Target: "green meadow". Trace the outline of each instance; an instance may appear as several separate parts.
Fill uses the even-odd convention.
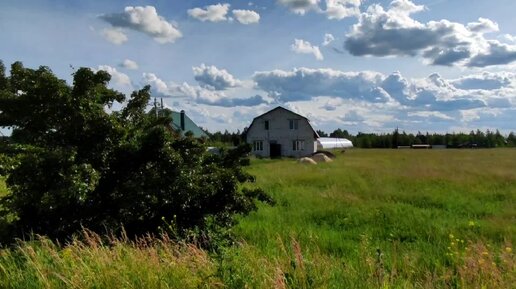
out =
[[[516,288],[516,265],[513,248],[516,237],[516,149],[432,150],[370,150],[352,149],[345,152],[336,151],[337,158],[333,162],[314,165],[299,164],[293,159],[271,160],[252,159],[249,171],[257,177],[255,184],[271,194],[277,202],[274,206],[260,204],[257,211],[241,218],[239,225],[233,228],[234,244],[217,252],[208,252],[189,244],[176,243],[163,236],[130,241],[123,238],[103,238],[88,232],[68,244],[56,244],[42,237],[29,241],[20,241],[18,245],[0,250],[0,288]]]

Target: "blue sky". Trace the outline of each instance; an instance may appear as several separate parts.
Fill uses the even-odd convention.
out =
[[[210,131],[242,129],[250,124],[252,118],[280,104],[307,116],[315,128],[330,131],[340,128],[355,132],[388,132],[397,127],[405,131],[453,132],[479,129],[499,129],[503,132],[516,131],[516,27],[514,17],[516,0],[396,0],[392,1],[344,0],[189,1],[179,0],[147,1],[87,1],[71,0],[37,1],[3,0],[0,4],[0,28],[2,39],[0,58],[7,66],[16,61],[22,61],[26,67],[48,66],[61,78],[71,80],[72,67],[87,67],[106,70],[112,74],[111,86],[126,93],[150,83],[155,97],[162,97],[167,106],[179,110],[184,109],[193,120]]]

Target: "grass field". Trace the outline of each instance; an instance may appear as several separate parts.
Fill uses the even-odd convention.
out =
[[[249,171],[257,177],[257,185],[273,195],[277,202],[276,206],[261,205],[259,210],[244,218],[234,230],[239,242],[217,254],[208,253],[187,244],[174,244],[167,240],[141,240],[137,242],[112,240],[106,244],[90,234],[83,243],[78,241],[67,246],[58,246],[47,240],[20,243],[18,247],[0,251],[0,288],[516,288],[516,265],[513,248],[516,237],[516,149],[479,150],[349,150],[339,155],[334,162],[314,166],[297,164],[294,160],[253,160]]]

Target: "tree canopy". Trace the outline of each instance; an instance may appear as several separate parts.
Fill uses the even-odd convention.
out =
[[[168,115],[157,117],[152,113],[146,113],[146,107],[151,97],[149,85],[132,93],[129,97],[109,88],[110,75],[104,71],[95,72],[87,68],[81,68],[74,72],[72,86],[56,77],[48,67],[41,66],[37,69],[26,68],[19,62],[12,64],[9,76],[0,61],[0,126],[12,128],[10,143],[1,145],[0,174],[7,176],[6,183],[11,193],[1,199],[0,208],[4,221],[8,214],[11,221],[5,238],[19,237],[29,233],[44,234],[54,238],[66,238],[84,227],[96,231],[118,231],[123,228],[129,235],[157,232],[166,224],[179,237],[194,229],[202,231],[209,226],[229,226],[234,223],[236,214],[244,214],[254,209],[256,200],[270,200],[260,189],[242,189],[241,183],[252,181],[253,177],[241,170],[242,157],[250,150],[246,145],[219,155],[208,155],[202,141],[189,137],[181,137],[168,125],[171,119]],[[108,112],[115,101],[127,104],[121,111]]]

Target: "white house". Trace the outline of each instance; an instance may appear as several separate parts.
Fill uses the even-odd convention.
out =
[[[307,156],[317,151],[317,140],[319,136],[310,124],[307,118],[282,107],[277,107],[267,112],[254,118],[246,133],[246,137],[247,143],[251,144],[253,154],[264,157],[278,157],[282,156],[299,157]]]

